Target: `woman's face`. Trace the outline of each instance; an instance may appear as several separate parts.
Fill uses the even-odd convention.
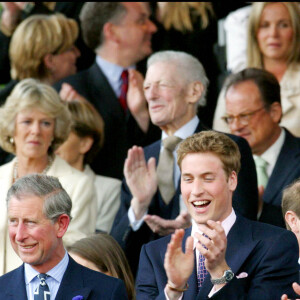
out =
[[[284,4],[279,2],[277,3],[273,3],[267,4],[263,10],[260,21],[259,28],[257,34],[257,39],[260,50],[263,56],[264,60],[268,59],[282,61],[286,61],[291,48],[293,37],[293,31],[291,19],[288,10]]]
[[[32,159],[37,159],[45,156],[48,152],[49,147],[53,140],[54,134],[55,120],[44,113],[37,109],[27,109],[29,110],[24,110],[18,113],[15,120],[15,129],[14,138],[16,150],[16,155],[21,156]]]

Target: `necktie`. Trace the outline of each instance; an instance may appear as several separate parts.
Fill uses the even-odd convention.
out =
[[[127,100],[128,82],[128,70],[123,70],[123,71],[121,75],[121,82],[122,80],[121,88],[121,95],[120,93],[119,101],[124,111],[124,113],[127,109]]]
[[[262,158],[258,156],[255,156],[254,159],[256,167],[257,174],[258,186],[262,186],[265,188],[267,184],[268,180],[267,167],[268,163]]]
[[[200,252],[199,254],[198,271],[197,275],[198,289],[198,293],[203,283],[208,272],[205,267],[205,258]]]
[[[34,300],[50,300],[50,291],[48,286],[46,282],[46,278],[49,276],[46,274],[40,274],[36,276],[40,279],[40,283],[36,290],[34,292]]]
[[[158,184],[160,192],[165,203],[168,205],[175,193],[174,178],[173,180],[174,172],[174,163],[173,152],[177,145],[181,140],[179,137],[173,136],[169,136],[163,140],[163,145],[164,147],[160,154],[157,168]]]

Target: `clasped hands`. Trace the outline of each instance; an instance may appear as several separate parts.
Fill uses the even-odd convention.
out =
[[[172,233],[177,229],[182,228],[188,228],[191,224],[191,220],[188,212],[183,212],[174,220],[166,220],[158,216],[152,215],[145,215],[147,211],[152,199],[156,192],[158,187],[156,169],[155,158],[151,158],[146,162],[143,149],[140,147],[135,146],[128,150],[128,155],[124,165],[124,173],[127,184],[133,196],[131,202],[131,206],[134,212],[136,219],[139,220],[143,218],[152,231],[162,236]]]

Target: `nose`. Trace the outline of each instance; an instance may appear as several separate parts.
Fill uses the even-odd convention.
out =
[[[33,122],[31,126],[31,132],[34,134],[39,134],[40,132],[40,126],[39,122]]]
[[[197,196],[201,195],[204,191],[201,181],[197,179],[194,179],[191,193],[193,194],[191,195]]]
[[[237,117],[233,119],[232,123],[229,124],[229,128],[232,133],[236,131],[238,131],[246,126],[241,123],[239,118]]]
[[[156,32],[157,30],[157,28],[155,24],[149,19],[148,18],[147,23],[148,27],[147,25],[148,32],[152,34]]]
[[[272,36],[277,36],[278,34],[278,29],[276,25],[274,24],[275,25],[271,25],[269,29],[269,34]]]
[[[148,87],[145,91],[145,96],[147,101],[154,100],[155,100],[158,96],[157,86],[156,85],[152,85]]]
[[[24,241],[25,238],[26,240],[27,234],[24,224],[20,222],[16,227],[15,230],[15,241],[20,242]]]
[[[77,47],[77,46],[74,45],[73,47],[73,51],[76,57],[77,58],[81,56],[81,52],[80,51]]]

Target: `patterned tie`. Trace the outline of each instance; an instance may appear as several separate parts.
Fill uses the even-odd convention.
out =
[[[122,80],[121,89],[121,93],[119,99],[119,101],[125,113],[127,109],[127,100],[128,82],[128,70],[123,70],[122,74],[121,75],[121,82]]]
[[[50,275],[44,274],[40,274],[36,276],[40,279],[40,283],[39,285],[34,292],[34,300],[50,300],[50,291],[48,286],[46,282],[46,278]]]
[[[164,147],[160,154],[157,168],[158,184],[160,192],[165,203],[169,204],[175,193],[174,178],[174,161],[173,152],[177,145],[181,140],[179,137],[173,136],[169,136],[163,140],[163,145]]]
[[[198,289],[198,293],[199,292],[202,285],[208,272],[205,267],[205,258],[200,252],[199,254],[198,270],[197,275]]]
[[[255,156],[254,159],[256,167],[257,174],[258,186],[262,186],[265,188],[267,184],[268,180],[267,167],[268,163],[262,158],[259,156]]]

